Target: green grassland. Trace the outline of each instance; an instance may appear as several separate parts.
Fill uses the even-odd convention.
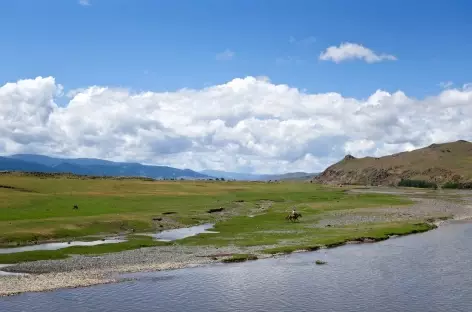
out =
[[[292,250],[296,246],[310,246],[335,243],[359,237],[383,237],[389,234],[402,234],[424,230],[424,224],[401,223],[373,224],[346,227],[320,228],[314,226],[327,211],[412,204],[408,199],[382,194],[351,194],[340,188],[330,188],[314,184],[299,182],[266,183],[260,182],[186,181],[150,181],[139,179],[91,179],[62,176],[47,176],[39,177],[22,174],[0,174],[0,247],[21,245],[51,240],[66,240],[116,234],[132,234],[193,225],[205,222],[214,222],[216,234],[204,234],[177,241],[181,245],[242,246],[262,246],[275,245]],[[30,252],[22,254],[0,255],[0,263],[6,263],[39,259],[62,258],[67,254],[80,253],[97,253],[118,251],[162,244],[141,236],[132,236],[128,242],[90,247],[72,247],[53,252]],[[299,222],[292,223],[283,219],[293,206],[304,215]],[[222,212],[208,213],[208,209],[224,207]],[[72,209],[75,204],[79,209]]]

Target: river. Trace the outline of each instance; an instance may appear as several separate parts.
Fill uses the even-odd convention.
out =
[[[76,312],[100,311],[104,312],[133,311],[272,311],[335,311],[352,312],[413,311],[417,312],[472,311],[472,223],[461,223],[444,226],[430,232],[392,239],[378,243],[345,246],[337,248],[237,264],[222,264],[162,272],[133,274],[124,276],[137,278],[119,283],[41,293],[27,293],[16,296],[0,298],[0,311],[57,312],[61,311]],[[314,265],[316,259],[327,261],[326,265]]]

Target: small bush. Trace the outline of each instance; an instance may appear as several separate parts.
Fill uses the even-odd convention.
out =
[[[249,254],[235,254],[230,258],[224,259],[223,262],[227,263],[238,262],[242,262],[252,260],[257,260],[258,258],[257,256]]]
[[[437,185],[436,183],[423,180],[418,180],[402,179],[398,184],[398,186],[407,187],[427,188],[430,188],[437,189]]]
[[[315,263],[318,265],[323,265],[328,263],[325,261],[320,260],[316,260]]]
[[[466,182],[462,183],[458,182],[446,182],[442,187],[446,189],[472,189],[472,182]]]

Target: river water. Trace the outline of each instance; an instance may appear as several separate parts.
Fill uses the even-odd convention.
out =
[[[62,242],[48,243],[18,247],[6,248],[0,248],[0,254],[8,254],[15,253],[32,251],[49,250],[55,250],[67,248],[75,246],[94,246],[104,244],[108,244],[125,242],[127,240],[116,238],[110,238],[112,239],[107,239],[92,241],[80,241]]]
[[[182,228],[167,230],[163,231],[156,234],[151,234],[151,236],[160,241],[167,241],[167,242],[185,238],[197,235],[203,233],[219,233],[214,231],[208,231],[208,229],[211,229],[214,225],[210,223],[184,228]]]
[[[354,312],[413,311],[418,312],[435,311],[472,311],[472,223],[463,223],[444,226],[430,232],[392,239],[380,243],[353,245],[307,253],[300,253],[282,257],[237,264],[222,264],[164,272],[146,273],[127,275],[138,279],[114,284],[42,293],[30,293],[0,299],[0,311],[56,312],[60,311],[75,312],[100,311],[104,312],[133,311],[297,311],[333,311]],[[316,259],[327,261],[326,265],[314,265]]]

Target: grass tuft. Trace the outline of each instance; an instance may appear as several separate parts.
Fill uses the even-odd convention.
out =
[[[255,255],[249,254],[235,254],[228,258],[224,259],[221,261],[225,263],[242,262],[254,260],[256,260],[259,258]]]

